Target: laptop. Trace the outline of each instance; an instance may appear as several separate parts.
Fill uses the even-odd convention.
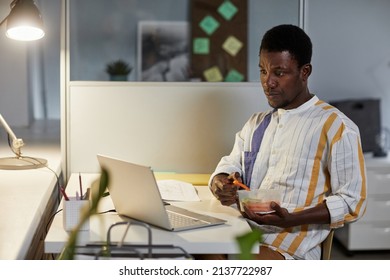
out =
[[[152,225],[171,231],[180,231],[204,227],[220,225],[226,223],[226,221],[215,217],[200,214],[178,207],[165,203],[162,198],[152,169],[149,167],[102,155],[97,155],[100,166],[108,171],[109,179],[108,189],[116,211],[118,214]]]

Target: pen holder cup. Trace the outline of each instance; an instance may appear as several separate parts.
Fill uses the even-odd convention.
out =
[[[69,198],[69,200],[65,200],[64,202],[63,209],[63,224],[64,228],[66,231],[70,231],[74,229],[80,222],[82,216],[84,212],[89,211],[90,204],[90,200],[78,200],[75,198]],[[90,227],[89,224],[89,218],[88,220],[84,222],[80,229],[80,231],[88,231]]]

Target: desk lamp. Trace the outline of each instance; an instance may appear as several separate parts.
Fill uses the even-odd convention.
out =
[[[11,11],[7,17],[0,22],[0,26],[7,21],[7,27],[6,36],[12,39],[24,41],[31,41],[39,39],[44,36],[43,23],[40,13],[33,0],[13,0],[10,5]],[[16,157],[0,158],[0,169],[28,169],[39,168],[45,166],[48,160],[38,158],[28,157],[23,157],[21,154],[21,149],[24,144],[23,140],[21,138],[17,138],[15,134],[9,126],[1,114],[0,115],[0,122],[7,132],[8,134],[8,142],[11,149],[15,156]]]
[[[0,122],[8,133],[8,142],[10,147],[12,151],[15,155],[15,157],[0,158],[0,169],[16,170],[19,169],[31,169],[38,168],[46,166],[47,160],[33,157],[23,157],[20,149],[24,146],[24,142],[21,138],[17,138],[16,136],[0,113]]]
[[[3,23],[7,22],[7,27],[6,36],[12,39],[24,41],[31,41],[36,40],[42,38],[45,34],[43,30],[43,21],[40,13],[38,9],[33,0],[13,0],[10,5],[11,10],[8,16],[2,21],[1,20],[0,27]]]

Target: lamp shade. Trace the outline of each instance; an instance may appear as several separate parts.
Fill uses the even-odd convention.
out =
[[[17,40],[25,41],[29,41],[36,40],[42,38],[45,34],[43,28],[43,21],[40,13],[38,9],[33,0],[17,0],[10,13],[7,18],[7,29],[6,33],[7,37]]]

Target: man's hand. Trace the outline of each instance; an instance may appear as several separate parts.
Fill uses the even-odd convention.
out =
[[[223,205],[229,206],[237,202],[237,191],[238,187],[232,183],[235,179],[236,180],[242,181],[238,172],[235,173],[229,175],[227,174],[219,174],[214,177],[211,184],[211,190],[214,195],[221,203]]]
[[[308,224],[330,224],[330,216],[329,211],[325,203],[320,203],[314,207],[306,209],[301,211],[290,213],[287,209],[282,207],[275,202],[271,202],[271,207],[274,212],[267,214],[259,214],[252,211],[244,206],[245,212],[240,212],[244,217],[249,219],[261,225],[270,225],[285,228],[301,225]]]
[[[254,212],[244,205],[244,210],[246,211],[242,213],[244,217],[245,217],[261,225],[269,225],[281,227],[285,228],[289,227],[294,226],[292,223],[291,214],[286,210],[288,209],[283,208],[275,202],[271,202],[271,209],[275,211],[274,212],[266,214],[259,214]]]

